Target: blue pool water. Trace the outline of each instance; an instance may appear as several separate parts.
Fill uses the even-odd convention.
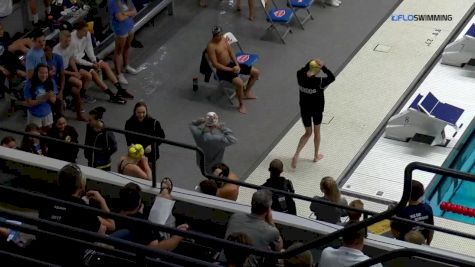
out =
[[[471,224],[475,224],[475,218],[449,212],[442,211],[439,206],[441,202],[445,201],[475,209],[475,181],[464,181],[450,177],[439,177],[434,180],[438,183],[435,189],[430,193],[430,203],[434,211],[434,215],[437,216],[462,222]],[[472,130],[467,132],[469,135],[451,164],[450,164],[449,168],[475,174],[475,127],[472,126]]]

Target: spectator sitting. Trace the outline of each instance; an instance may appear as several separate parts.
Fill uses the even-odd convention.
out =
[[[213,112],[208,112],[205,117],[192,122],[189,127],[197,146],[203,150],[205,158],[205,171],[210,174],[212,166],[223,161],[225,148],[237,142],[237,140],[232,131],[219,122],[219,118],[217,114]],[[197,162],[199,165],[199,159],[197,156]]]
[[[92,44],[91,37],[87,24],[83,21],[77,22],[76,28],[71,35],[71,42],[75,49],[74,57],[78,68],[91,72],[93,80],[103,92],[107,93],[110,97],[109,101],[114,103],[125,104],[126,102],[123,98],[133,99],[133,95],[127,92],[120,84],[107,62],[100,60],[98,63],[97,61]],[[102,71],[105,75],[114,85],[117,89],[117,94],[114,95],[112,92],[100,77],[98,71]]]
[[[106,151],[98,151],[87,149],[84,150],[85,157],[88,161],[88,166],[100,169],[106,171],[111,171],[111,157],[117,150],[117,143],[113,132],[104,130],[104,122],[102,121],[104,112],[107,111],[102,107],[97,107],[89,112],[89,122],[86,130],[85,145],[96,147]]]
[[[64,69],[65,69],[63,61],[62,56],[55,53],[53,53],[53,48],[55,44],[53,40],[47,40],[44,47],[44,52],[46,59],[47,64],[49,71],[49,77],[54,81],[57,86],[57,91],[55,92],[56,96],[56,100],[52,106],[52,110],[55,118],[62,116],[64,111],[63,99],[65,84],[65,78]]]
[[[270,178],[261,186],[268,187],[284,191],[291,193],[295,193],[292,182],[284,177],[281,176],[284,167],[282,161],[278,159],[275,159],[271,161],[269,168]],[[295,202],[292,197],[285,196],[277,193],[273,193],[272,202],[272,210],[286,213],[296,215],[296,207]]]
[[[315,213],[317,219],[323,221],[335,224],[341,223],[341,217],[346,216],[346,212],[336,207],[330,206],[324,204],[316,203],[311,203],[310,210]],[[320,189],[325,196],[317,198],[321,200],[324,200],[346,206],[348,205],[346,199],[342,197],[339,189],[335,180],[331,177],[327,176],[322,179],[320,183]]]
[[[248,252],[240,251],[236,249],[226,248],[224,250],[224,254],[227,260],[227,267],[243,267],[245,263],[248,259],[250,255],[250,253]],[[254,244],[247,234],[238,232],[237,233],[233,233],[228,236],[227,240],[233,242],[251,246]]]
[[[45,153],[45,148],[43,142],[36,138],[24,135],[22,141],[21,145],[20,150],[38,155],[44,155]],[[40,129],[36,124],[32,123],[29,123],[25,128],[25,132],[30,134],[37,135],[41,135]]]
[[[417,222],[421,222],[429,224],[434,225],[434,220],[432,208],[429,204],[423,202],[424,188],[423,184],[418,181],[414,180],[412,181],[411,194],[410,199],[408,205],[402,211],[397,214],[397,217],[399,217],[412,220]],[[434,231],[418,227],[412,227],[411,225],[403,224],[401,229],[401,233],[398,239],[402,239],[409,231],[413,230],[420,231],[424,236],[426,240],[427,245],[431,245],[430,244],[433,238]]]
[[[251,214],[237,213],[231,216],[228,222],[225,238],[228,238],[231,234],[239,232],[246,233],[253,242],[255,247],[260,249],[269,250],[280,252],[283,247],[283,241],[278,230],[273,222],[271,206],[272,204],[272,193],[268,190],[258,190],[253,194],[251,204]],[[263,262],[263,258],[255,255],[251,255],[246,266],[260,266]]]
[[[314,267],[313,258],[311,251],[307,250],[307,251],[301,253],[290,258],[286,259],[284,259],[284,267]],[[292,250],[297,248],[303,245],[302,243],[298,242],[296,242],[286,249],[288,250]]]
[[[218,181],[216,181],[217,187],[217,191],[216,196],[226,199],[236,201],[238,197],[239,191],[239,186],[235,184]],[[216,163],[211,169],[214,175],[221,178],[225,178],[231,180],[239,180],[236,174],[230,171],[229,167],[223,163]]]
[[[44,52],[45,41],[45,37],[43,31],[39,29],[35,29],[32,34],[33,41],[33,45],[26,55],[25,60],[26,69],[27,73],[27,78],[30,79],[33,77],[34,71],[39,64],[43,64],[46,65],[46,58]]]
[[[14,137],[10,136],[6,136],[1,140],[1,144],[0,145],[3,147],[14,149],[16,149],[16,141]]]
[[[258,80],[260,73],[258,69],[254,67],[241,64],[239,64],[233,51],[223,36],[222,28],[216,25],[212,30],[212,39],[208,42],[207,49],[207,53],[210,61],[214,68],[216,68],[216,73],[220,80],[225,80],[232,83],[236,89],[236,95],[239,101],[239,112],[244,114],[247,113],[243,100],[256,99],[256,98],[251,92],[254,83]],[[246,85],[245,86],[243,81],[239,76],[240,74],[251,75]]]
[[[361,218],[362,214],[362,212],[347,210],[347,212],[349,219],[348,224],[351,223],[359,222]],[[364,204],[361,200],[357,199],[350,202],[349,207],[359,209],[364,209]]]
[[[76,164],[67,164],[58,172],[58,185],[59,187],[58,198],[70,202],[86,206],[89,206],[93,202],[97,202],[103,211],[110,212],[107,203],[98,191],[85,191],[86,180],[82,173],[81,169]],[[103,218],[82,210],[75,209],[70,207],[55,203],[49,203],[49,205],[40,209],[39,214],[40,218],[58,222],[67,225],[87,230],[104,234],[108,231],[113,231],[115,228],[114,220]]]
[[[95,215],[91,212],[54,202],[45,202],[39,209],[39,218],[97,233],[105,235],[107,231],[114,231],[115,227],[114,220]],[[80,168],[74,164],[67,164],[58,172],[58,191],[56,197],[62,200],[83,206],[99,207],[102,211],[109,212],[108,205],[98,191],[85,191],[86,180]],[[69,264],[80,261],[84,255],[84,251],[75,246],[71,247],[70,246],[64,247],[63,243],[57,243],[56,238],[48,237],[41,237],[40,254],[43,249],[49,254],[51,250],[55,250],[55,260],[65,261]]]
[[[407,243],[408,242],[419,245],[424,245],[426,240],[422,233],[419,231],[412,230],[405,234],[404,239]]]
[[[202,181],[201,181],[198,187],[202,193],[215,196],[229,200],[236,201],[238,197],[239,191],[239,186],[231,183],[222,182],[215,180],[207,179]],[[222,163],[218,163],[212,167],[213,175],[222,178],[233,180],[238,180],[237,174],[230,172],[229,168],[226,164]]]
[[[126,121],[125,128],[126,131],[131,131],[148,135],[156,137],[165,138],[165,134],[163,130],[159,121],[152,117],[151,117],[147,106],[145,102],[137,102],[134,108],[134,111],[131,117]],[[139,136],[134,135],[130,134],[125,134],[127,145],[128,146],[135,144],[141,144],[145,149],[145,155],[149,160],[149,165],[152,166],[151,161],[153,158],[153,140]],[[160,142],[157,142],[155,147],[156,151],[157,161],[160,157],[159,148]]]
[[[32,79],[27,81],[23,90],[26,103],[28,107],[28,117],[27,119],[28,123],[34,123],[42,128],[43,133],[47,131],[53,123],[53,115],[50,103],[56,103],[56,97],[57,87],[55,82],[49,76],[47,65],[41,63],[36,66]]]
[[[143,146],[139,144],[135,144],[128,149],[128,155],[121,157],[120,162],[118,166],[118,171],[119,173],[139,178],[148,180],[152,180],[152,171],[150,168],[147,157],[144,156],[144,150]]]
[[[357,263],[367,260],[369,257],[365,255],[362,251],[364,247],[364,240],[365,232],[363,228],[359,230],[343,235],[343,245],[337,249],[330,247],[325,248],[322,252],[318,266],[331,267],[341,267],[352,266]],[[379,264],[373,265],[373,267],[382,267],[381,263],[377,263]]]
[[[92,75],[87,71],[82,69],[78,69],[74,56],[75,51],[75,47],[71,43],[71,33],[66,30],[62,30],[59,35],[59,43],[53,48],[53,52],[61,56],[63,60],[64,66],[64,71],[66,83],[70,88],[66,88],[71,91],[74,103],[74,108],[76,112],[78,120],[82,121],[86,120],[83,113],[82,106],[81,97],[83,97],[86,103],[94,103],[95,99],[86,95],[86,88],[89,83],[92,79]]]
[[[146,226],[127,225],[125,222],[118,221],[116,228],[118,231],[126,229],[130,231],[132,241],[158,249],[168,250],[170,251],[175,249],[183,239],[183,237],[175,235],[166,240],[152,229]],[[140,195],[141,189],[137,184],[130,183],[120,190],[120,214],[143,220],[147,220],[147,216],[143,214],[143,203]],[[188,225],[184,224],[177,227],[177,229],[184,231],[188,230]],[[161,195],[169,194],[171,190],[171,186],[162,191]]]
[[[78,144],[78,134],[74,127],[67,124],[67,119],[63,116],[57,117],[57,119],[52,128],[48,131],[47,136],[65,141],[71,143]],[[66,145],[62,143],[52,141],[47,143],[48,149],[47,156],[53,158],[70,162],[75,164],[79,150],[76,146],[70,145]]]

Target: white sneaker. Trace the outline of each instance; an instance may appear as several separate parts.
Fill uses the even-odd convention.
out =
[[[340,3],[342,3],[337,1],[339,0],[327,0],[326,3],[326,4],[331,6],[336,7],[340,6]]]
[[[341,5],[342,2],[340,0],[336,0],[339,5]]]
[[[128,82],[124,76],[124,74],[120,73],[122,74],[120,74],[117,76],[119,83],[126,85],[128,84]]]
[[[125,68],[125,69],[127,73],[135,75],[136,74],[140,72],[129,65],[128,64]]]

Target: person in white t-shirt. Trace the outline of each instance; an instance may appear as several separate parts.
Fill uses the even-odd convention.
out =
[[[125,99],[132,99],[135,97],[122,87],[117,78],[111,69],[108,63],[101,60],[97,61],[92,44],[91,34],[88,30],[88,25],[83,21],[77,22],[76,28],[71,35],[71,42],[74,46],[75,51],[74,55],[78,68],[85,70],[91,73],[93,81],[106,93],[110,96],[110,101],[116,103],[124,104],[126,103]],[[108,79],[112,82],[117,89],[117,94],[113,94],[112,92],[100,77],[99,72],[103,72]]]
[[[76,65],[74,57],[74,48],[71,44],[71,33],[66,30],[62,30],[59,35],[59,43],[53,47],[53,52],[61,56],[63,60],[64,68],[65,79],[71,89],[71,93],[73,97],[74,105],[77,115],[77,119],[82,121],[86,121],[86,117],[85,119],[81,101],[81,92],[84,92],[87,87],[87,84],[93,79],[90,73],[84,70],[79,70]],[[92,98],[84,98],[85,102],[92,103],[96,101]],[[85,97],[85,93],[82,94]]]
[[[330,267],[343,267],[352,266],[355,264],[369,259],[369,257],[362,252],[364,245],[364,239],[365,233],[364,229],[360,229],[362,230],[352,232],[347,234],[343,236],[343,245],[337,249],[330,247],[325,248],[322,252],[320,259],[319,266]],[[384,267],[379,263],[371,267]]]

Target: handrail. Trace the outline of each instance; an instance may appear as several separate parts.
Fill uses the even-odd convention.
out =
[[[2,259],[2,263],[4,263],[5,259],[12,258],[16,260],[15,262],[16,264],[23,263],[35,264],[35,266],[55,267],[61,267],[58,265],[56,265],[46,262],[35,259],[21,255],[5,251],[0,250],[0,258]]]
[[[0,207],[0,216],[7,216],[13,219],[25,222],[29,224],[33,224],[39,227],[52,227],[56,230],[58,229],[67,231],[71,234],[81,237],[85,237],[108,244],[122,248],[127,249],[127,252],[116,249],[111,249],[99,246],[70,236],[66,236],[35,228],[34,226],[13,224],[6,221],[0,221],[0,226],[35,235],[46,235],[64,239],[85,245],[92,246],[97,250],[103,251],[107,251],[107,253],[131,255],[131,251],[140,255],[144,254],[159,257],[171,258],[171,259],[186,263],[190,263],[194,266],[201,266],[214,267],[216,265],[200,260],[170,252],[164,250],[154,249],[144,245],[100,234],[47,220],[26,216],[18,212],[10,211]]]
[[[160,142],[193,150],[198,152],[200,157],[200,162],[199,167],[202,174],[206,178],[222,182],[229,183],[257,190],[266,189],[279,194],[306,201],[313,203],[317,203],[351,211],[360,212],[365,215],[375,216],[379,214],[379,213],[363,209],[358,209],[321,199],[313,198],[306,196],[272,188],[260,186],[248,183],[215,176],[206,173],[204,166],[204,155],[201,149],[190,145],[165,139],[140,133],[113,128],[104,128],[107,130],[123,134],[129,134],[151,139]],[[395,216],[392,216],[391,219],[399,222],[408,223],[429,229],[475,240],[475,235],[464,233],[462,232],[444,228],[429,224],[413,221]],[[475,176],[467,174],[469,179],[475,180]],[[155,171],[153,167],[152,171]],[[461,175],[465,175],[462,172]]]
[[[54,138],[48,136],[31,134],[26,132],[16,130],[4,127],[0,127],[0,131],[8,132],[11,133],[19,135],[26,136],[39,139],[42,140],[50,141],[60,143],[71,146],[77,147],[83,149],[90,149],[96,151],[102,151],[105,149],[98,148],[93,146],[83,145],[78,143],[68,142],[65,141],[60,139]]]
[[[359,263],[351,266],[354,267],[368,267],[381,262],[385,262],[396,258],[405,257],[417,257],[425,259],[437,261],[441,262],[445,264],[452,264],[458,266],[466,267],[470,267],[475,266],[473,262],[468,261],[458,258],[451,257],[446,255],[442,256],[426,251],[418,249],[405,248],[403,249],[399,249],[390,251]]]
[[[204,166],[205,166],[204,160],[205,156],[203,151],[198,147],[183,143],[162,138],[144,134],[132,131],[125,130],[109,127],[105,127],[103,131],[109,131],[126,135],[134,135],[140,137],[146,138],[153,141],[153,147],[155,147],[157,142],[163,143],[174,146],[184,148],[190,150],[196,151],[199,156],[199,166],[201,171],[205,176],[205,170]],[[156,188],[157,181],[156,174],[156,161],[157,157],[156,153],[156,149],[152,149],[153,154],[152,159],[152,187]]]
[[[183,236],[189,236],[193,238],[209,241],[226,246],[238,247],[243,250],[250,251],[259,256],[278,257],[286,258],[295,255],[315,246],[322,245],[342,235],[348,231],[354,231],[371,225],[384,219],[392,219],[424,227],[428,229],[440,231],[465,237],[475,239],[473,235],[445,229],[424,223],[415,222],[392,216],[404,207],[409,199],[411,188],[411,180],[407,180],[406,175],[412,179],[412,171],[416,169],[433,172],[447,176],[453,176],[467,180],[475,180],[475,176],[473,175],[445,169],[440,167],[422,163],[412,163],[407,166],[405,170],[404,189],[401,200],[396,207],[379,214],[371,211],[355,209],[323,200],[316,199],[279,190],[264,187],[246,183],[213,176],[206,173],[204,167],[204,154],[200,148],[161,138],[124,130],[111,128],[104,129],[107,130],[125,134],[130,134],[140,136],[164,143],[189,149],[198,152],[200,156],[200,160],[199,165],[201,173],[207,178],[228,183],[236,184],[242,186],[255,189],[268,189],[274,192],[296,198],[349,210],[357,211],[374,216],[350,226],[334,232],[326,236],[306,244],[298,248],[288,251],[282,253],[272,252],[256,249],[251,249],[247,246],[237,245],[231,242],[221,239],[202,234],[186,232],[160,225],[152,225],[163,231]],[[93,212],[100,214],[102,211],[87,207],[76,207],[79,208],[86,208]],[[152,223],[137,219],[132,219],[139,223],[151,224]],[[101,216],[116,217],[111,213],[105,213]],[[118,218],[123,220],[128,218]],[[51,198],[52,201],[58,201]]]

